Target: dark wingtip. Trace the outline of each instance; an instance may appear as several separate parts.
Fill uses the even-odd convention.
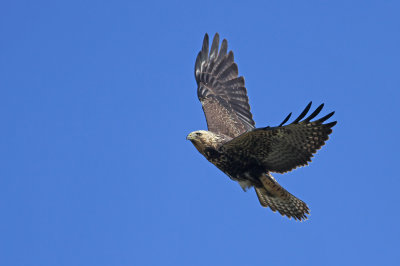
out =
[[[309,102],[309,103],[303,111],[296,120],[291,123],[294,124],[298,123],[301,119],[305,117],[306,113],[307,114],[311,107],[312,103],[312,101]]]
[[[318,115],[323,108],[324,107],[324,103],[321,104],[321,105],[317,107],[315,111],[308,117],[303,121],[308,122],[312,119]]]
[[[197,72],[200,72],[201,68],[200,70],[201,66],[201,52],[199,52],[196,58],[195,65],[195,72],[194,70],[195,77],[197,82],[199,82],[199,78],[197,74]]]
[[[209,37],[207,33],[206,33],[203,40],[202,52],[204,52],[208,57],[209,41]]]
[[[335,112],[334,111],[321,118],[314,122],[320,124],[321,124],[325,121],[327,120],[334,115]]]
[[[201,57],[200,61],[203,62],[207,61],[208,60],[209,46],[209,38],[207,32],[204,37],[204,38],[201,51]]]
[[[292,113],[289,113],[288,115],[279,126],[280,127],[286,123],[289,119],[291,117]]]
[[[333,121],[333,122],[328,123],[324,126],[326,126],[330,128],[331,128],[337,124],[337,121]]]
[[[218,54],[219,42],[219,35],[217,34],[216,33],[213,39],[210,51],[210,60],[212,61],[216,58]]]
[[[234,56],[233,51],[229,51],[228,56],[230,59],[228,60],[233,62],[234,60]]]

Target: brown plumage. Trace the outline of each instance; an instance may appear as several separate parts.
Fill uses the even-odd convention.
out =
[[[207,33],[204,38],[202,48],[197,57],[195,65],[195,76],[198,86],[198,97],[202,105],[207,121],[208,131],[201,130],[190,133],[187,138],[192,142],[199,152],[226,174],[233,180],[238,181],[244,190],[250,187],[254,187],[261,205],[267,207],[288,217],[300,220],[307,219],[310,210],[305,203],[291,194],[278,184],[269,172],[284,173],[308,164],[313,156],[325,143],[336,121],[324,124],[335,112],[330,113],[322,118],[312,121],[322,110],[323,104],[307,117],[306,116],[312,106],[310,102],[303,112],[291,124],[285,125],[291,115],[290,113],[278,127],[272,127],[256,128],[252,116],[243,77],[238,77],[238,69],[233,57],[233,51],[228,52],[227,41],[224,39],[219,50],[219,34],[215,35],[209,52],[209,41]]]

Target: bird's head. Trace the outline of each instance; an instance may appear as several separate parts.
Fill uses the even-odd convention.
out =
[[[203,154],[205,149],[209,147],[216,148],[218,139],[217,135],[209,131],[202,130],[198,130],[198,131],[191,132],[187,137],[186,139],[191,141],[198,151]]]

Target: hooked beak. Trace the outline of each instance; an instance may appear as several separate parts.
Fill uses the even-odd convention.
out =
[[[191,133],[187,135],[186,140],[193,140],[193,134]]]

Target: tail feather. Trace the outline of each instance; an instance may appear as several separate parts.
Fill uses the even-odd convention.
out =
[[[277,182],[269,173],[260,177],[260,180],[263,186],[264,187],[255,187],[255,190],[261,205],[264,207],[270,207],[273,212],[277,211],[283,216],[292,217],[296,220],[306,220],[307,218],[306,214],[309,214],[309,209],[307,205],[302,201],[291,194],[277,183]]]

